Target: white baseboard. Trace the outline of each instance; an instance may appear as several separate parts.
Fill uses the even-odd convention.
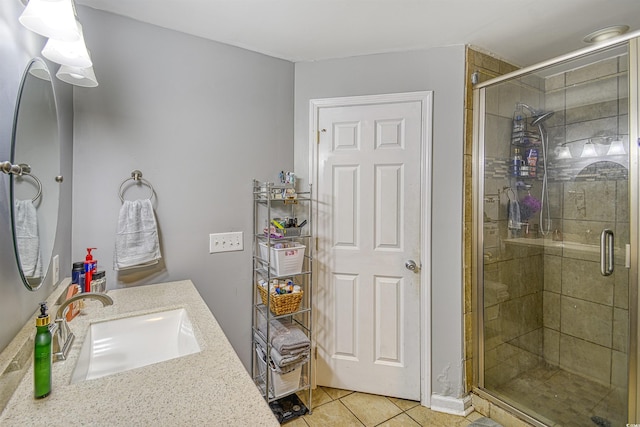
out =
[[[430,409],[434,411],[442,412],[455,415],[466,416],[473,411],[473,407],[471,403],[471,395],[467,395],[460,398],[456,398],[449,396],[443,396],[436,394],[431,394],[431,404]]]

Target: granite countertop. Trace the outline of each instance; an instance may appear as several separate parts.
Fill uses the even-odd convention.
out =
[[[112,306],[103,307],[99,301],[85,299],[86,309],[68,324],[76,338],[67,360],[53,363],[53,386],[51,395],[41,400],[33,399],[33,367],[25,367],[24,376],[19,382],[0,417],[0,426],[73,426],[77,425],[106,426],[152,425],[173,426],[197,425],[218,426],[280,426],[215,319],[190,280],[173,282],[107,291],[114,301]],[[93,322],[184,307],[190,316],[201,352],[96,379],[71,384],[70,379],[89,324]],[[35,333],[34,321],[25,326],[0,357],[0,367],[6,374],[12,362],[6,353],[25,353],[25,348],[32,353],[31,339]],[[64,289],[60,289],[50,298],[51,316],[53,320],[57,307],[52,304]]]

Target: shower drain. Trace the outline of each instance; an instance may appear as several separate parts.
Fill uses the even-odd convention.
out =
[[[604,418],[597,416],[592,416],[591,419],[595,425],[599,426],[600,427],[612,427],[612,425],[610,421]]]

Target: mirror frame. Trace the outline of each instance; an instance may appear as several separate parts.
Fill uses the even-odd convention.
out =
[[[56,177],[49,177],[43,182],[58,186],[62,180],[58,180],[60,169],[61,147],[60,122],[56,92],[52,81],[53,75],[43,58],[35,57],[30,60],[25,67],[20,83],[16,99],[11,138],[11,163],[16,164],[17,140],[21,106],[24,106],[25,99],[23,98],[28,80],[33,78],[42,80],[46,80],[29,72],[36,64],[47,72],[51,78],[49,81],[56,126],[55,132],[58,146],[57,151],[57,159],[51,159],[56,169]],[[49,226],[53,228],[46,237],[51,239],[47,253],[40,253],[42,273],[38,280],[27,278],[23,270],[16,237],[15,184],[16,176],[12,174],[10,178],[10,206],[13,244],[16,263],[23,285],[30,291],[38,291],[46,281],[54,251],[60,207],[60,192],[59,187],[55,203],[50,209],[56,216]],[[45,191],[42,191],[41,197],[45,197]],[[42,238],[40,226],[38,232]]]

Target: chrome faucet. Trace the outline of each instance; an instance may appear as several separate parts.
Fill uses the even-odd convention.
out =
[[[109,296],[103,293],[98,293],[90,292],[77,294],[62,302],[56,313],[55,321],[51,330],[53,337],[52,349],[54,362],[62,360],[66,360],[69,351],[76,336],[71,332],[63,314],[69,305],[79,300],[88,299],[94,299],[102,302],[103,306],[113,305],[113,299]]]

